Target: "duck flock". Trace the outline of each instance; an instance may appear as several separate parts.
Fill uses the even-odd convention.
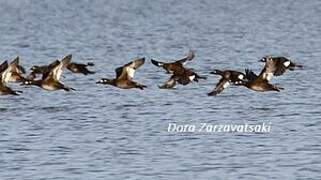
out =
[[[67,69],[74,73],[81,73],[85,75],[94,74],[95,72],[88,70],[88,66],[94,66],[93,63],[84,64],[72,62],[72,56],[70,53],[61,60],[56,60],[47,65],[38,66],[36,65],[31,68],[30,73],[26,75],[26,70],[19,63],[19,57],[17,57],[9,63],[5,60],[0,66],[0,95],[18,95],[22,93],[22,91],[11,89],[7,84],[14,83],[19,83],[24,86],[37,86],[45,90],[52,91],[62,89],[66,91],[76,90],[75,89],[64,84],[60,80],[64,69]],[[211,74],[219,75],[221,78],[212,91],[207,94],[210,96],[215,96],[231,85],[238,86],[242,86],[252,90],[261,92],[268,91],[281,91],[283,88],[270,83],[271,77],[283,75],[288,70],[293,70],[297,68],[302,68],[302,65],[297,64],[285,57],[280,57],[266,56],[259,60],[265,63],[264,67],[258,75],[248,68],[243,72],[231,70],[220,70],[216,69],[211,72]],[[164,69],[169,76],[165,83],[158,87],[162,89],[169,89],[174,88],[176,84],[186,85],[192,82],[197,82],[201,79],[206,79],[206,77],[198,75],[194,70],[185,66],[189,62],[195,58],[195,51],[189,51],[186,57],[170,62],[162,62],[157,60],[151,59],[151,63],[156,66]],[[138,58],[122,66],[115,69],[116,77],[112,79],[108,78],[103,78],[96,82],[98,84],[111,85],[123,89],[137,88],[142,90],[147,87],[146,85],[133,81],[134,75],[136,70],[145,63],[145,58]]]

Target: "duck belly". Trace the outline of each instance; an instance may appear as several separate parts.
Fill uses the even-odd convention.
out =
[[[44,85],[41,86],[42,88],[49,91],[53,91],[59,89],[57,87],[44,84]]]

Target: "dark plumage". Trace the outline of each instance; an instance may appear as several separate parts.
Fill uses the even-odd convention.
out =
[[[74,90],[76,90],[63,84],[59,81],[63,71],[71,61],[71,55],[68,55],[65,57],[60,61],[57,60],[52,63],[45,68],[42,69],[42,79],[38,80],[28,80],[23,83],[25,85],[34,85],[46,90],[51,91],[62,89],[66,91]]]
[[[292,71],[296,68],[301,68],[304,66],[295,63],[288,59],[284,57],[278,57],[266,56],[259,60],[261,62],[265,62],[266,66],[266,71],[267,73],[271,73],[275,76],[279,76],[283,74],[288,70]]]
[[[6,74],[6,78],[4,79],[5,83],[15,83],[22,82],[26,80],[25,76],[24,78],[23,76],[22,66],[19,65],[19,57],[17,57],[9,64],[4,73]]]
[[[21,91],[17,91],[13,90],[5,84],[10,80],[12,74],[11,73],[12,65],[9,65],[7,61],[4,61],[0,66],[0,95],[20,95],[18,94],[23,92]]]
[[[71,62],[72,63],[68,64],[67,69],[74,73],[81,73],[85,75],[92,74],[96,73],[95,72],[88,70],[87,66],[94,66],[94,64],[92,63],[83,64],[79,63]]]
[[[195,53],[193,51],[189,51],[188,55],[185,57],[174,62],[170,63],[166,63],[158,61],[152,59],[151,61],[153,64],[166,70],[167,74],[168,73],[173,75],[162,85],[158,88],[167,89],[172,88],[178,83],[184,85],[186,85],[193,81],[198,82],[199,79],[206,79],[206,77],[201,76],[196,73],[191,69],[185,68],[184,65],[187,61],[191,61],[195,57]]]
[[[57,66],[60,62],[59,60],[56,60],[49,65],[43,65],[41,66],[35,65],[30,68],[31,72],[30,73],[27,77],[28,80],[32,80],[36,79],[38,74],[43,75],[44,73],[47,74],[53,67]],[[70,56],[72,55],[67,55]]]
[[[175,72],[179,71],[183,71],[185,68],[182,66],[184,65],[189,61],[193,60],[195,56],[195,53],[193,51],[189,51],[188,55],[187,56],[183,58],[170,63],[166,63],[154,60],[155,59],[151,59],[151,62],[156,66],[161,67],[166,70],[167,73],[173,74]]]
[[[252,71],[248,69],[244,70],[246,71],[246,77],[248,80],[246,81],[242,81],[239,85],[241,85],[253,90],[256,91],[264,92],[265,91],[278,91],[285,89],[283,88],[273,84],[270,84],[268,78],[269,77],[268,72],[266,67],[264,67],[259,75],[257,75]]]
[[[112,79],[102,78],[101,80],[97,81],[97,84],[105,84],[110,85],[123,89],[138,88],[142,90],[148,86],[143,85],[132,80],[134,76],[136,69],[137,69],[144,64],[145,60],[145,58],[139,58],[134,60],[133,61],[128,63],[123,66],[119,67],[115,69],[116,74],[116,78]]]
[[[216,74],[221,76],[221,78],[213,90],[209,93],[207,94],[210,96],[215,96],[221,92],[232,84],[236,85],[241,84],[242,84],[242,81],[245,81],[245,74],[241,72],[230,70],[223,70],[225,71],[217,70],[217,69],[210,73],[212,74]]]

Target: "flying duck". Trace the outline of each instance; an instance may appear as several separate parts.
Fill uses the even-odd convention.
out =
[[[35,65],[30,68],[31,72],[30,73],[27,77],[26,79],[31,80],[32,80],[36,79],[38,74],[42,75],[45,71],[50,71],[51,68],[54,67],[60,63],[60,61],[58,60],[56,60],[49,65],[43,65],[41,66]]]
[[[285,89],[276,85],[272,84],[269,83],[268,77],[271,77],[267,74],[269,74],[268,69],[265,67],[264,67],[259,75],[256,75],[252,70],[246,69],[245,71],[246,81],[239,81],[241,82],[237,84],[243,86],[244,86],[255,91],[263,92],[266,91],[278,91]]]
[[[6,79],[4,79],[5,83],[9,83],[11,82],[15,83],[22,82],[26,80],[26,78],[24,78],[22,74],[26,72],[25,71],[23,67],[19,65],[19,57],[16,57],[8,66],[6,69],[5,73],[6,75]]]
[[[198,82],[200,78],[201,79],[206,79],[206,77],[201,76],[196,73],[193,70],[189,69],[185,69],[185,68],[180,71],[174,71],[173,75],[171,75],[171,76],[163,85],[159,86],[159,88],[164,89],[168,89],[173,88],[176,84],[176,82],[180,84],[185,86],[186,85],[193,81]]]
[[[22,91],[15,91],[10,88],[11,87],[6,86],[6,82],[10,79],[11,74],[10,72],[12,67],[9,66],[7,61],[4,61],[0,66],[0,95],[9,95],[7,94],[16,95],[20,95],[17,93],[22,93]]]
[[[87,66],[94,66],[94,64],[93,63],[89,63],[85,64],[70,62],[72,63],[68,64],[67,69],[74,73],[81,73],[85,75],[92,74],[96,73],[95,72],[88,70]]]
[[[46,90],[51,91],[62,89],[66,91],[74,90],[76,90],[63,84],[59,81],[63,71],[71,61],[71,55],[68,55],[61,60],[62,61],[57,60],[52,63],[46,68],[43,69],[42,78],[43,79],[37,80],[27,80],[22,84],[27,85],[34,85]]]
[[[178,83],[184,85],[186,85],[193,81],[198,82],[199,79],[206,79],[206,77],[201,76],[196,73],[191,69],[185,68],[184,65],[187,61],[191,61],[195,56],[195,54],[193,51],[189,51],[188,55],[185,57],[181,59],[171,63],[166,63],[158,61],[151,59],[151,62],[155,65],[159,67],[161,67],[165,69],[167,73],[172,74],[172,76],[161,86],[159,86],[159,88],[164,89],[168,89],[172,88]]]
[[[295,63],[288,59],[284,57],[278,57],[266,56],[259,60],[259,62],[265,62],[266,66],[266,73],[269,73],[268,78],[268,80],[270,80],[272,75],[277,76],[279,76],[285,73],[285,72],[288,68],[291,72],[292,71],[296,68],[301,68],[304,66]]]
[[[195,52],[190,50],[187,56],[181,59],[174,61],[176,62],[166,63],[162,62],[151,59],[151,62],[156,66],[161,67],[167,71],[165,72],[172,74],[176,71],[182,71],[182,69],[186,69],[182,66],[184,65],[189,61],[193,60],[195,56]]]
[[[208,92],[208,96],[215,96],[220,93],[225,89],[231,85],[231,84],[236,85],[242,84],[242,82],[246,80],[246,76],[244,73],[232,70],[226,70],[222,71],[217,69],[210,73],[213,74],[220,75],[221,77],[221,78],[213,90],[209,93]]]
[[[134,81],[133,80],[135,72],[138,68],[144,64],[145,60],[145,58],[140,58],[133,60],[134,61],[128,63],[123,66],[119,67],[115,69],[116,74],[116,78],[112,79],[103,78],[95,83],[99,84],[103,84],[110,85],[123,89],[138,88],[142,90],[145,88],[147,88],[147,86],[140,84]]]

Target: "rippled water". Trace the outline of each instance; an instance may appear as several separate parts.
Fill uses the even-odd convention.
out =
[[[25,91],[20,97],[1,96],[0,115],[0,179],[21,179],[25,180],[56,179],[153,179],[293,179],[320,179],[321,124],[320,65],[321,1],[264,0],[192,1],[176,1],[172,0],[158,1],[141,0],[79,1],[36,1],[24,0],[18,1],[0,0],[0,59],[5,60],[19,55],[23,65],[29,68],[34,64],[44,64],[70,53],[76,62],[94,62],[96,74],[89,76],[77,75],[65,72],[63,81],[78,90],[70,93],[62,91],[48,92],[35,87],[24,88],[15,84],[11,87]],[[181,58],[190,49],[196,50],[196,58],[189,66],[201,74],[208,76],[207,80],[185,86],[178,86],[176,90],[160,90],[157,86],[169,76],[148,62],[138,70],[135,79],[149,86],[145,91],[135,90],[125,90],[95,85],[98,78],[114,76],[114,69],[136,57],[166,59]],[[273,79],[273,83],[278,83],[286,89],[279,93],[258,93],[242,88],[231,87],[215,98],[206,95],[218,80],[217,76],[209,75],[210,69],[215,68],[242,70],[249,67],[258,72],[264,66],[256,61],[266,54],[286,56],[304,65],[305,69],[287,73],[281,77]],[[183,124],[211,123],[216,124],[248,124],[272,123],[272,133],[167,133],[167,125],[173,122]]]

